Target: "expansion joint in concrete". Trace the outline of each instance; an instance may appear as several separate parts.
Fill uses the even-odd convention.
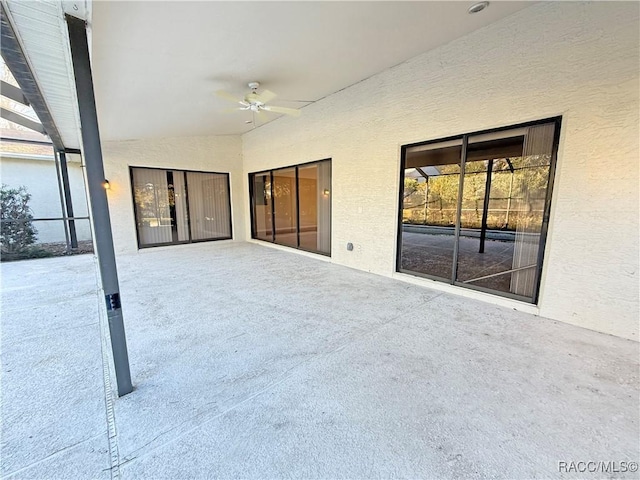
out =
[[[116,480],[120,479],[120,458],[118,445],[114,403],[114,390],[111,382],[109,336],[108,319],[102,307],[101,289],[97,282],[97,275],[96,273],[97,301],[100,315],[101,350],[103,373],[103,379],[108,440],[110,468],[111,479]],[[95,265],[96,271],[99,266]]]

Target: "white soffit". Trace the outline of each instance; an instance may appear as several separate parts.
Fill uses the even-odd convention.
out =
[[[471,15],[466,12],[473,1],[430,2],[426,1],[290,2],[259,2],[97,1],[92,4],[92,48],[94,81],[102,139],[113,140],[168,136],[239,134],[253,128],[244,122],[251,117],[246,112],[220,113],[234,104],[215,97],[214,92],[220,88],[238,96],[248,92],[247,81],[259,81],[262,87],[279,94],[272,104],[295,108],[305,105],[282,100],[318,100],[393,66],[499,20],[532,4],[525,2],[494,2],[482,12]]]
[[[66,147],[79,149],[81,145],[79,120],[73,73],[70,55],[68,35],[62,3],[58,0],[27,1],[21,0],[4,0],[8,13],[29,64],[55,124]]]

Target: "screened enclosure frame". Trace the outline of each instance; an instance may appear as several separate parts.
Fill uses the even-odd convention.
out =
[[[207,242],[222,240],[229,240],[233,238],[230,175],[228,172],[220,172],[196,170],[189,170],[173,168],[141,166],[129,165],[129,171],[136,237],[138,249],[152,248],[155,247],[176,245]],[[135,196],[135,191],[134,170],[154,170],[164,172],[181,172],[184,180],[185,198],[185,205],[187,224],[188,239],[184,240],[173,240],[169,242],[151,243],[141,243],[139,226],[140,224],[138,211]],[[194,239],[191,224],[192,221],[190,209],[188,177],[187,173],[220,175],[225,177],[226,193],[226,206],[228,210],[228,227],[229,235],[217,237],[198,239]],[[176,219],[172,213],[172,222]]]
[[[401,152],[399,176],[398,215],[396,245],[396,271],[402,273],[437,281],[448,284],[530,303],[537,304],[539,299],[540,287],[550,216],[551,204],[556,168],[562,118],[558,116],[540,120],[441,138],[401,146]],[[553,124],[554,130],[549,168],[540,233],[539,247],[537,253],[533,296],[529,297],[463,282],[457,279],[459,260],[459,241],[461,234],[463,191],[466,172],[468,146],[470,137],[505,132],[512,130],[544,125]],[[408,269],[402,267],[403,249],[403,218],[405,187],[405,176],[408,149],[455,141],[461,141],[461,153],[459,163],[460,171],[456,207],[454,233],[454,247],[453,251],[451,276],[448,278]]]
[[[332,158],[326,158],[324,159],[311,161],[298,164],[279,167],[252,172],[248,174],[250,209],[251,239],[265,241],[271,243],[329,257],[331,256],[331,219],[333,188],[332,183]],[[329,166],[329,231],[328,235],[329,239],[329,251],[327,252],[316,249],[308,248],[301,246],[300,197],[299,169],[321,164],[326,162]],[[276,241],[277,230],[276,219],[275,203],[273,199],[274,172],[293,169],[294,171],[295,184],[296,236],[296,245],[287,244]],[[254,184],[255,177],[259,175],[269,176],[270,202],[270,239],[264,238],[260,238],[257,233],[256,216],[256,194]]]

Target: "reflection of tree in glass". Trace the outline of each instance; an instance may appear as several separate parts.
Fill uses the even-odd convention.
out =
[[[273,190],[273,197],[276,227],[276,232],[285,233],[290,233],[285,229],[290,229],[294,227],[297,221],[296,217],[295,172],[291,171],[290,176],[283,172],[279,174],[274,173]]]
[[[288,180],[294,181],[286,177],[274,177],[273,196],[276,197],[287,197],[291,195],[291,182],[287,181]]]
[[[531,155],[523,158],[522,167],[516,171],[514,185],[515,183],[517,191],[518,215],[518,225],[517,229],[520,231],[540,231],[542,223],[549,173],[550,155]]]
[[[174,199],[169,197],[169,191],[165,186],[159,187],[150,182],[143,185],[134,185],[134,197],[135,203],[138,209],[138,218],[140,223],[147,226],[158,226],[171,221],[169,213],[169,206],[173,205]]]
[[[459,172],[459,167],[455,165],[446,165],[437,167],[442,175],[430,176],[428,182],[426,180],[421,182],[412,178],[405,178],[404,207],[403,220],[408,223],[449,226],[455,224],[455,220]]]
[[[506,159],[494,159],[487,224],[489,229],[499,229],[529,231],[539,231],[541,226],[551,158],[551,155],[532,155],[530,156],[510,158],[513,174]],[[436,166],[441,175],[430,176],[428,182],[406,177],[404,185],[403,223],[443,226],[454,226],[456,220],[457,200],[459,181],[459,164]],[[462,207],[462,226],[466,228],[481,228],[481,223],[488,162],[484,160],[466,163]]]

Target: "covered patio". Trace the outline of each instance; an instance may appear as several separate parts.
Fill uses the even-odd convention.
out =
[[[118,257],[134,392],[116,400],[107,332],[93,255],[2,264],[2,478],[390,478],[544,478],[564,476],[560,462],[637,462],[639,427],[638,343],[497,306],[333,264],[323,260],[251,243],[217,242],[146,250]],[[630,470],[615,477],[636,478]]]

